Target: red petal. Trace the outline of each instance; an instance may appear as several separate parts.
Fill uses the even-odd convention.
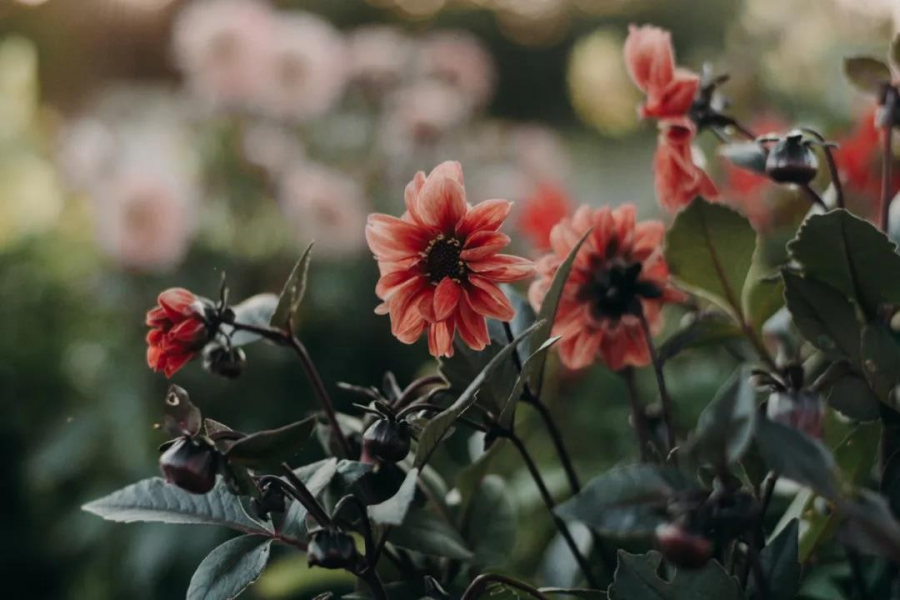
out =
[[[456,233],[458,237],[465,238],[479,231],[496,231],[501,226],[511,210],[512,203],[506,200],[493,199],[484,201],[468,209],[461,221],[456,225]]]
[[[469,269],[487,279],[499,282],[509,282],[518,281],[533,276],[535,271],[534,263],[527,259],[511,255],[498,254],[482,260],[468,263]]]
[[[510,321],[515,315],[515,311],[508,299],[496,285],[479,276],[470,275],[468,281],[470,285],[467,289],[467,298],[472,308],[481,315],[503,321]]]
[[[407,222],[395,217],[378,213],[369,215],[366,230],[366,238],[370,248],[377,259],[390,261],[407,259],[416,256],[426,248],[428,243],[436,233],[415,224]]]
[[[496,253],[510,243],[510,238],[505,234],[499,232],[482,230],[474,233],[466,238],[463,251],[460,256],[462,260],[469,261],[480,260],[488,257]]]
[[[394,292],[405,284],[411,279],[420,276],[417,272],[410,270],[401,270],[388,273],[382,276],[376,284],[375,292],[378,297],[385,300],[389,299]]]
[[[183,288],[171,288],[162,292],[158,298],[158,303],[165,311],[169,318],[177,322],[195,314],[195,304],[199,299],[191,292]]]
[[[422,218],[427,225],[445,233],[451,233],[466,213],[467,208],[464,187],[455,179],[438,174],[433,174],[428,177],[418,197],[419,208]]]
[[[475,312],[469,305],[468,301],[464,300],[459,303],[459,309],[457,315],[457,324],[460,336],[464,343],[473,350],[480,351],[490,344],[490,339],[485,318]]]
[[[445,356],[450,358],[453,354],[453,340],[455,329],[455,325],[452,319],[449,320],[431,324],[428,337],[429,345],[429,351],[433,356],[438,357]]]
[[[166,357],[165,365],[163,369],[166,377],[170,378],[178,371],[186,365],[195,355],[194,353],[187,353],[185,354],[174,354],[176,355],[168,354]]]
[[[168,333],[168,337],[170,341],[177,340],[181,342],[194,343],[201,341],[207,337],[206,324],[198,319],[190,319],[182,322],[171,329]]]
[[[433,297],[433,306],[434,320],[439,321],[444,321],[453,314],[460,300],[462,289],[459,284],[449,277],[445,277],[436,288]]]
[[[669,32],[656,27],[649,26],[637,27],[633,25],[629,27],[629,34],[624,45],[623,52],[627,69],[634,83],[642,90],[649,94],[656,90],[660,90],[670,82],[674,75],[674,59]]]
[[[152,345],[147,348],[147,355],[146,355],[148,366],[153,370],[157,372],[161,370],[162,366],[161,362],[163,358],[163,351],[158,345]]]
[[[405,188],[404,199],[407,210],[411,218],[419,224],[424,224],[419,207],[418,200],[418,196],[426,180],[425,175],[423,171],[419,171]]]
[[[462,186],[465,186],[462,167],[458,161],[444,161],[434,168],[429,175],[429,177],[446,177],[454,180]]]
[[[565,337],[560,342],[559,347],[560,357],[564,365],[568,368],[574,370],[581,369],[589,366],[596,360],[599,347],[604,337],[600,330],[582,331],[572,336]]]
[[[145,322],[147,326],[162,328],[167,325],[171,325],[171,322],[164,308],[160,306],[156,306],[147,313]]]

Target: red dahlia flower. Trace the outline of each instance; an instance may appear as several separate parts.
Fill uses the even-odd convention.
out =
[[[487,200],[473,207],[467,204],[462,169],[459,163],[447,161],[437,166],[427,177],[420,171],[407,186],[405,196],[407,211],[399,218],[382,214],[370,214],[366,230],[367,241],[378,262],[381,275],[375,292],[384,302],[375,309],[377,314],[390,314],[393,334],[403,343],[413,344],[428,327],[429,352],[435,356],[453,356],[453,335],[458,328],[462,341],[475,350],[483,349],[490,343],[485,317],[506,321],[514,317],[514,309],[496,283],[522,280],[533,274],[533,263],[523,258],[497,253],[511,241],[508,236],[498,231],[513,204],[505,200]]]
[[[662,119],[684,117],[689,111],[700,84],[699,76],[685,69],[676,68],[670,33],[657,27],[649,26],[638,27],[631,24],[624,48],[624,56],[627,69],[633,81],[647,96],[647,101],[640,108],[640,115],[644,118],[652,117]]]
[[[709,175],[694,163],[691,143],[695,134],[695,128],[687,119],[670,122],[662,129],[658,139],[658,145],[654,160],[655,183],[657,198],[660,204],[669,211],[675,212],[686,206],[698,195],[710,200],[718,196],[717,188]]]
[[[161,293],[158,298],[158,305],[147,313],[146,323],[151,329],[146,338],[148,343],[147,360],[149,367],[157,372],[163,371],[168,379],[196,356],[209,339],[209,331],[204,316],[204,302],[185,288],[171,288]]]
[[[569,215],[571,211],[571,203],[568,195],[560,185],[545,182],[538,184],[532,195],[527,199],[520,213],[517,225],[518,229],[530,238],[534,247],[538,250],[545,251],[550,248],[550,233],[553,227],[563,218]]]
[[[576,258],[561,297],[552,333],[563,337],[558,345],[562,362],[570,369],[587,368],[598,356],[613,371],[628,366],[643,366],[651,361],[639,316],[644,315],[652,331],[661,327],[660,310],[664,303],[679,300],[682,294],[671,287],[668,267],[662,252],[665,225],[658,221],[635,222],[635,205],[627,204],[614,209],[581,206],[572,217],[563,219],[551,232],[551,252],[536,262],[538,277],[531,285],[528,298],[535,310],[539,310],[557,270],[577,242],[588,230],[592,229]]]

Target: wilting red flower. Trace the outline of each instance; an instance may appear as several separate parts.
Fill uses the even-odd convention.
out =
[[[719,195],[714,183],[707,173],[695,164],[693,159],[691,143],[695,134],[695,128],[687,119],[669,122],[662,130],[658,139],[658,145],[654,160],[655,187],[658,201],[663,207],[672,212],[676,212],[687,205],[698,195],[711,200]]]
[[[571,211],[571,204],[569,196],[561,186],[553,183],[544,182],[538,184],[533,193],[526,201],[520,213],[517,225],[519,230],[531,239],[532,244],[537,250],[544,251],[550,249],[550,233],[553,227],[563,218],[569,215]]]
[[[638,27],[631,24],[624,48],[624,57],[629,74],[636,85],[647,95],[647,99],[640,109],[640,115],[645,118],[651,117],[662,119],[683,117],[688,113],[700,84],[700,77],[686,69],[676,68],[670,32],[651,26]]]
[[[203,315],[204,311],[203,301],[185,288],[171,288],[161,293],[158,298],[158,305],[147,313],[146,323],[151,329],[146,338],[148,343],[147,360],[149,367],[157,372],[163,371],[167,377],[171,377],[197,355],[209,338],[209,330]]]
[[[473,206],[467,204],[462,169],[459,163],[448,161],[439,165],[427,176],[419,171],[405,190],[406,212],[399,218],[383,214],[370,214],[366,230],[368,244],[378,262],[381,275],[375,292],[384,302],[375,309],[377,314],[390,314],[393,334],[402,342],[410,344],[416,341],[427,327],[430,353],[435,356],[453,356],[453,335],[458,328],[462,340],[471,348],[481,350],[490,343],[485,317],[507,321],[514,316],[514,309],[496,283],[517,281],[533,275],[533,263],[523,258],[497,253],[511,241],[508,236],[498,231],[508,214],[512,203],[505,200],[488,200]]]
[[[598,357],[613,371],[628,366],[644,366],[651,360],[640,319],[642,313],[653,332],[661,326],[660,309],[664,303],[679,300],[683,295],[670,286],[669,270],[662,251],[665,230],[662,221],[636,222],[634,205],[626,204],[614,209],[604,207],[595,209],[583,204],[571,218],[565,218],[553,228],[551,235],[552,252],[536,262],[538,277],[529,288],[529,301],[536,310],[540,309],[555,274],[576,243],[588,230],[592,229],[576,258],[561,297],[552,333],[563,337],[558,346],[563,364],[572,369],[587,367]]]
[[[881,159],[882,133],[875,123],[875,114],[878,107],[871,107],[861,114],[857,125],[852,134],[840,140],[835,156],[841,178],[848,191],[864,196],[874,211],[881,193],[881,169],[879,164]],[[891,198],[900,188],[900,173],[894,168],[891,189]]]

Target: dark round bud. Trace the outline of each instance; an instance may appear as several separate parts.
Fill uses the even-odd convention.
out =
[[[252,508],[255,514],[262,520],[268,520],[271,513],[285,513],[285,500],[282,492],[277,486],[268,485],[262,491],[259,498],[252,498],[250,502]]]
[[[233,348],[229,349],[216,343],[207,346],[203,352],[203,365],[204,369],[213,374],[232,379],[239,377],[242,373],[246,364],[246,356],[243,350],[239,348]]]
[[[719,537],[732,538],[742,533],[757,522],[759,510],[759,505],[753,496],[745,491],[740,490],[723,496],[711,507],[709,517],[711,524]]]
[[[806,185],[815,177],[818,171],[818,160],[815,153],[803,139],[802,134],[792,133],[776,143],[769,151],[765,166],[766,174],[773,180],[780,183],[791,183],[801,185]]]
[[[199,494],[204,494],[210,491],[215,485],[219,456],[217,450],[208,443],[186,437],[182,437],[169,446],[160,458],[160,467],[166,481],[192,493]]]
[[[771,420],[798,430],[814,438],[821,438],[823,433],[824,405],[820,397],[807,391],[790,392],[786,391],[777,391],[770,394],[767,404],[767,416]]]
[[[657,547],[666,559],[676,567],[690,569],[699,568],[705,565],[712,556],[713,548],[711,541],[701,535],[686,531],[681,525],[670,523],[658,526],[655,533]]]
[[[363,436],[363,443],[366,455],[388,463],[395,463],[404,459],[410,451],[411,437],[407,424],[389,419],[378,419],[365,432]]]
[[[352,570],[357,566],[361,558],[352,537],[344,532],[332,529],[325,529],[314,533],[309,543],[307,550],[308,565],[320,567],[327,569],[345,569]]]

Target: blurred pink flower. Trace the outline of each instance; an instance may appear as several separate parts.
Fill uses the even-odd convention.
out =
[[[255,66],[265,74],[266,83],[260,101],[261,109],[278,118],[301,121],[321,116],[329,111],[337,102],[343,93],[347,78],[347,68],[345,44],[338,31],[326,21],[309,13],[299,12],[285,12],[278,18],[271,41],[272,50],[268,60]]]
[[[494,92],[496,76],[493,58],[477,38],[465,31],[448,30],[434,33],[424,39],[420,53],[420,66],[423,74],[443,81],[458,89],[466,100],[476,108],[487,104]]]
[[[116,141],[113,132],[100,119],[85,117],[66,125],[61,132],[57,147],[56,157],[59,168],[65,182],[72,189],[80,192],[88,189],[110,169],[116,154]]]
[[[536,182],[545,182],[549,181],[560,182],[568,177],[570,165],[570,157],[558,132],[538,124],[530,123],[517,126],[513,134],[512,146],[518,166]]]
[[[298,160],[302,160],[306,154],[302,143],[291,131],[284,127],[269,123],[252,123],[242,131],[241,147],[244,158],[251,164],[263,170],[270,178],[279,175],[289,166]]]
[[[465,121],[470,114],[468,105],[457,90],[445,83],[434,81],[420,81],[399,89],[389,98],[386,116],[384,120],[384,142],[387,147],[402,154],[415,152],[416,145],[434,143],[450,131]]]
[[[361,85],[365,91],[379,95],[399,85],[407,71],[413,54],[414,44],[411,38],[395,27],[378,25],[360,27],[349,34],[347,41],[350,78]]]
[[[297,238],[306,242],[315,240],[315,254],[321,257],[340,258],[359,253],[365,246],[364,232],[367,212],[362,190],[358,184],[342,172],[314,163],[301,163],[286,171],[279,185],[279,199],[282,211]]]
[[[175,22],[172,35],[172,45],[176,65],[186,74],[189,87],[202,99],[216,106],[245,106],[257,96],[264,81],[265,72],[261,67],[270,51],[275,14],[266,4],[257,0],[196,0],[180,12]]]

